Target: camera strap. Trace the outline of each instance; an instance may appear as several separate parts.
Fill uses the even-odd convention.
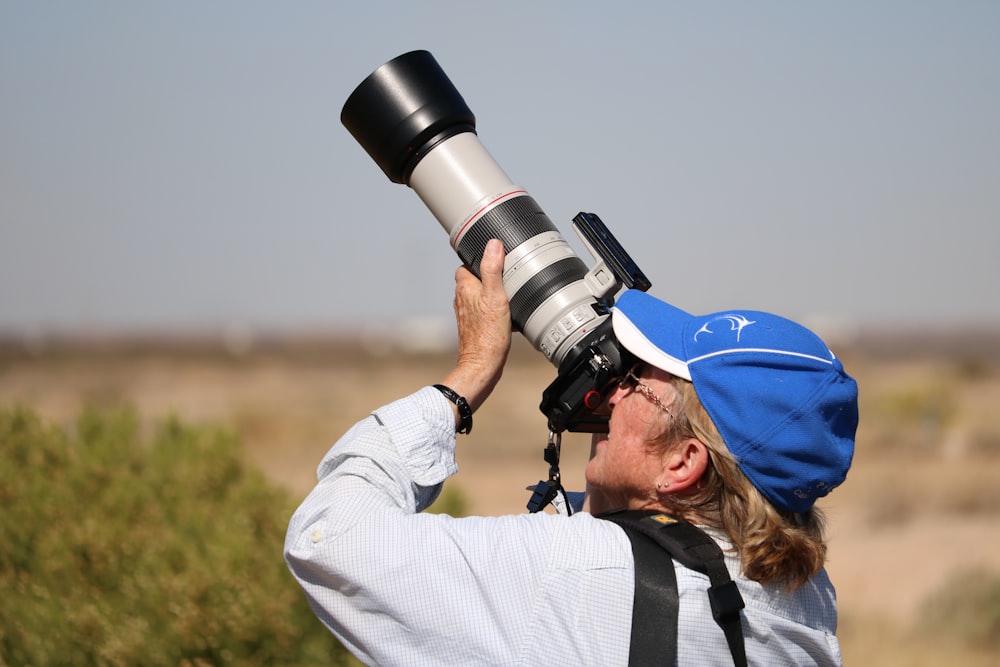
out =
[[[547,481],[540,481],[535,485],[526,488],[533,493],[527,504],[528,512],[535,513],[540,511],[556,500],[557,496],[561,493],[565,501],[566,514],[572,515],[574,510],[573,505],[561,482],[561,474],[559,468],[561,445],[561,432],[550,431],[546,447],[544,451],[544,459],[549,465],[549,476]]]
[[[747,665],[740,611],[746,606],[737,587],[730,577],[720,547],[710,536],[686,521],[658,511],[622,511],[597,515],[621,526],[630,538],[635,562],[635,584],[629,666],[673,665],[676,659],[679,603],[676,576],[671,558],[689,568],[707,575],[711,585],[707,590],[714,619],[724,633],[736,667]]]

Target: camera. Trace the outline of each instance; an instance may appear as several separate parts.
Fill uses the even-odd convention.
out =
[[[621,287],[648,290],[650,283],[596,214],[582,212],[573,219],[574,228],[597,262],[590,270],[574,252],[530,194],[512,182],[478,139],[474,114],[430,52],[417,50],[398,56],[375,70],[351,93],[342,109],[341,122],[392,182],[411,187],[449,235],[451,245],[463,263],[477,276],[486,243],[498,237],[507,249],[502,281],[510,301],[513,326],[557,368],[557,377],[544,391],[540,407],[551,431],[598,432],[606,429],[606,418],[594,412],[635,360],[615,340],[610,323],[610,309]]]

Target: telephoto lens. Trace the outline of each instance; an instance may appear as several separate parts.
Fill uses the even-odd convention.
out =
[[[513,325],[557,367],[607,319],[607,308],[584,281],[588,269],[533,198],[511,181],[477,137],[475,116],[430,52],[420,50],[404,54],[379,67],[356,88],[343,107],[341,121],[392,182],[406,184],[414,190],[449,235],[451,244],[464,264],[478,276],[480,259],[490,238],[500,238],[507,252],[503,280],[511,305]]]
[[[350,95],[341,112],[341,121],[391,181],[411,186],[446,231],[459,258],[477,275],[486,244],[493,238],[501,239],[507,252],[502,279],[510,302],[513,325],[559,369],[556,379],[543,393],[540,409],[547,417],[550,431],[600,432],[606,429],[607,416],[595,412],[633,361],[613,336],[609,314],[613,299],[622,285],[646,291],[650,283],[595,214],[580,212],[573,223],[588,249],[601,261],[588,270],[533,198],[509,178],[478,139],[474,114],[432,55],[424,50],[405,53],[376,69]]]

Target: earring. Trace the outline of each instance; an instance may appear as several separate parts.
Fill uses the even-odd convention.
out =
[[[669,482],[665,483],[657,483],[656,488],[659,490],[664,490],[668,488],[669,486]]]

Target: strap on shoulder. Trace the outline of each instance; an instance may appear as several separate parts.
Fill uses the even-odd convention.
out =
[[[615,521],[623,528],[630,538],[635,564],[635,585],[629,657],[629,667],[673,666],[676,662],[677,650],[679,601],[675,569],[668,556],[654,540],[625,522]]]
[[[714,619],[724,632],[736,667],[747,665],[740,611],[746,606],[737,586],[729,576],[721,549],[712,538],[688,522],[664,513],[653,511],[618,511],[599,516],[621,526],[630,537],[635,561],[636,581],[630,654],[630,665],[672,664],[676,655],[678,600],[676,577],[673,567],[664,567],[656,562],[662,560],[664,553],[689,568],[708,575],[711,584],[708,594]],[[666,630],[668,634],[664,635],[663,619],[670,619]],[[664,650],[669,648],[671,658],[667,658]],[[658,545],[661,549],[650,549],[651,544]],[[662,598],[670,599],[663,605]]]

